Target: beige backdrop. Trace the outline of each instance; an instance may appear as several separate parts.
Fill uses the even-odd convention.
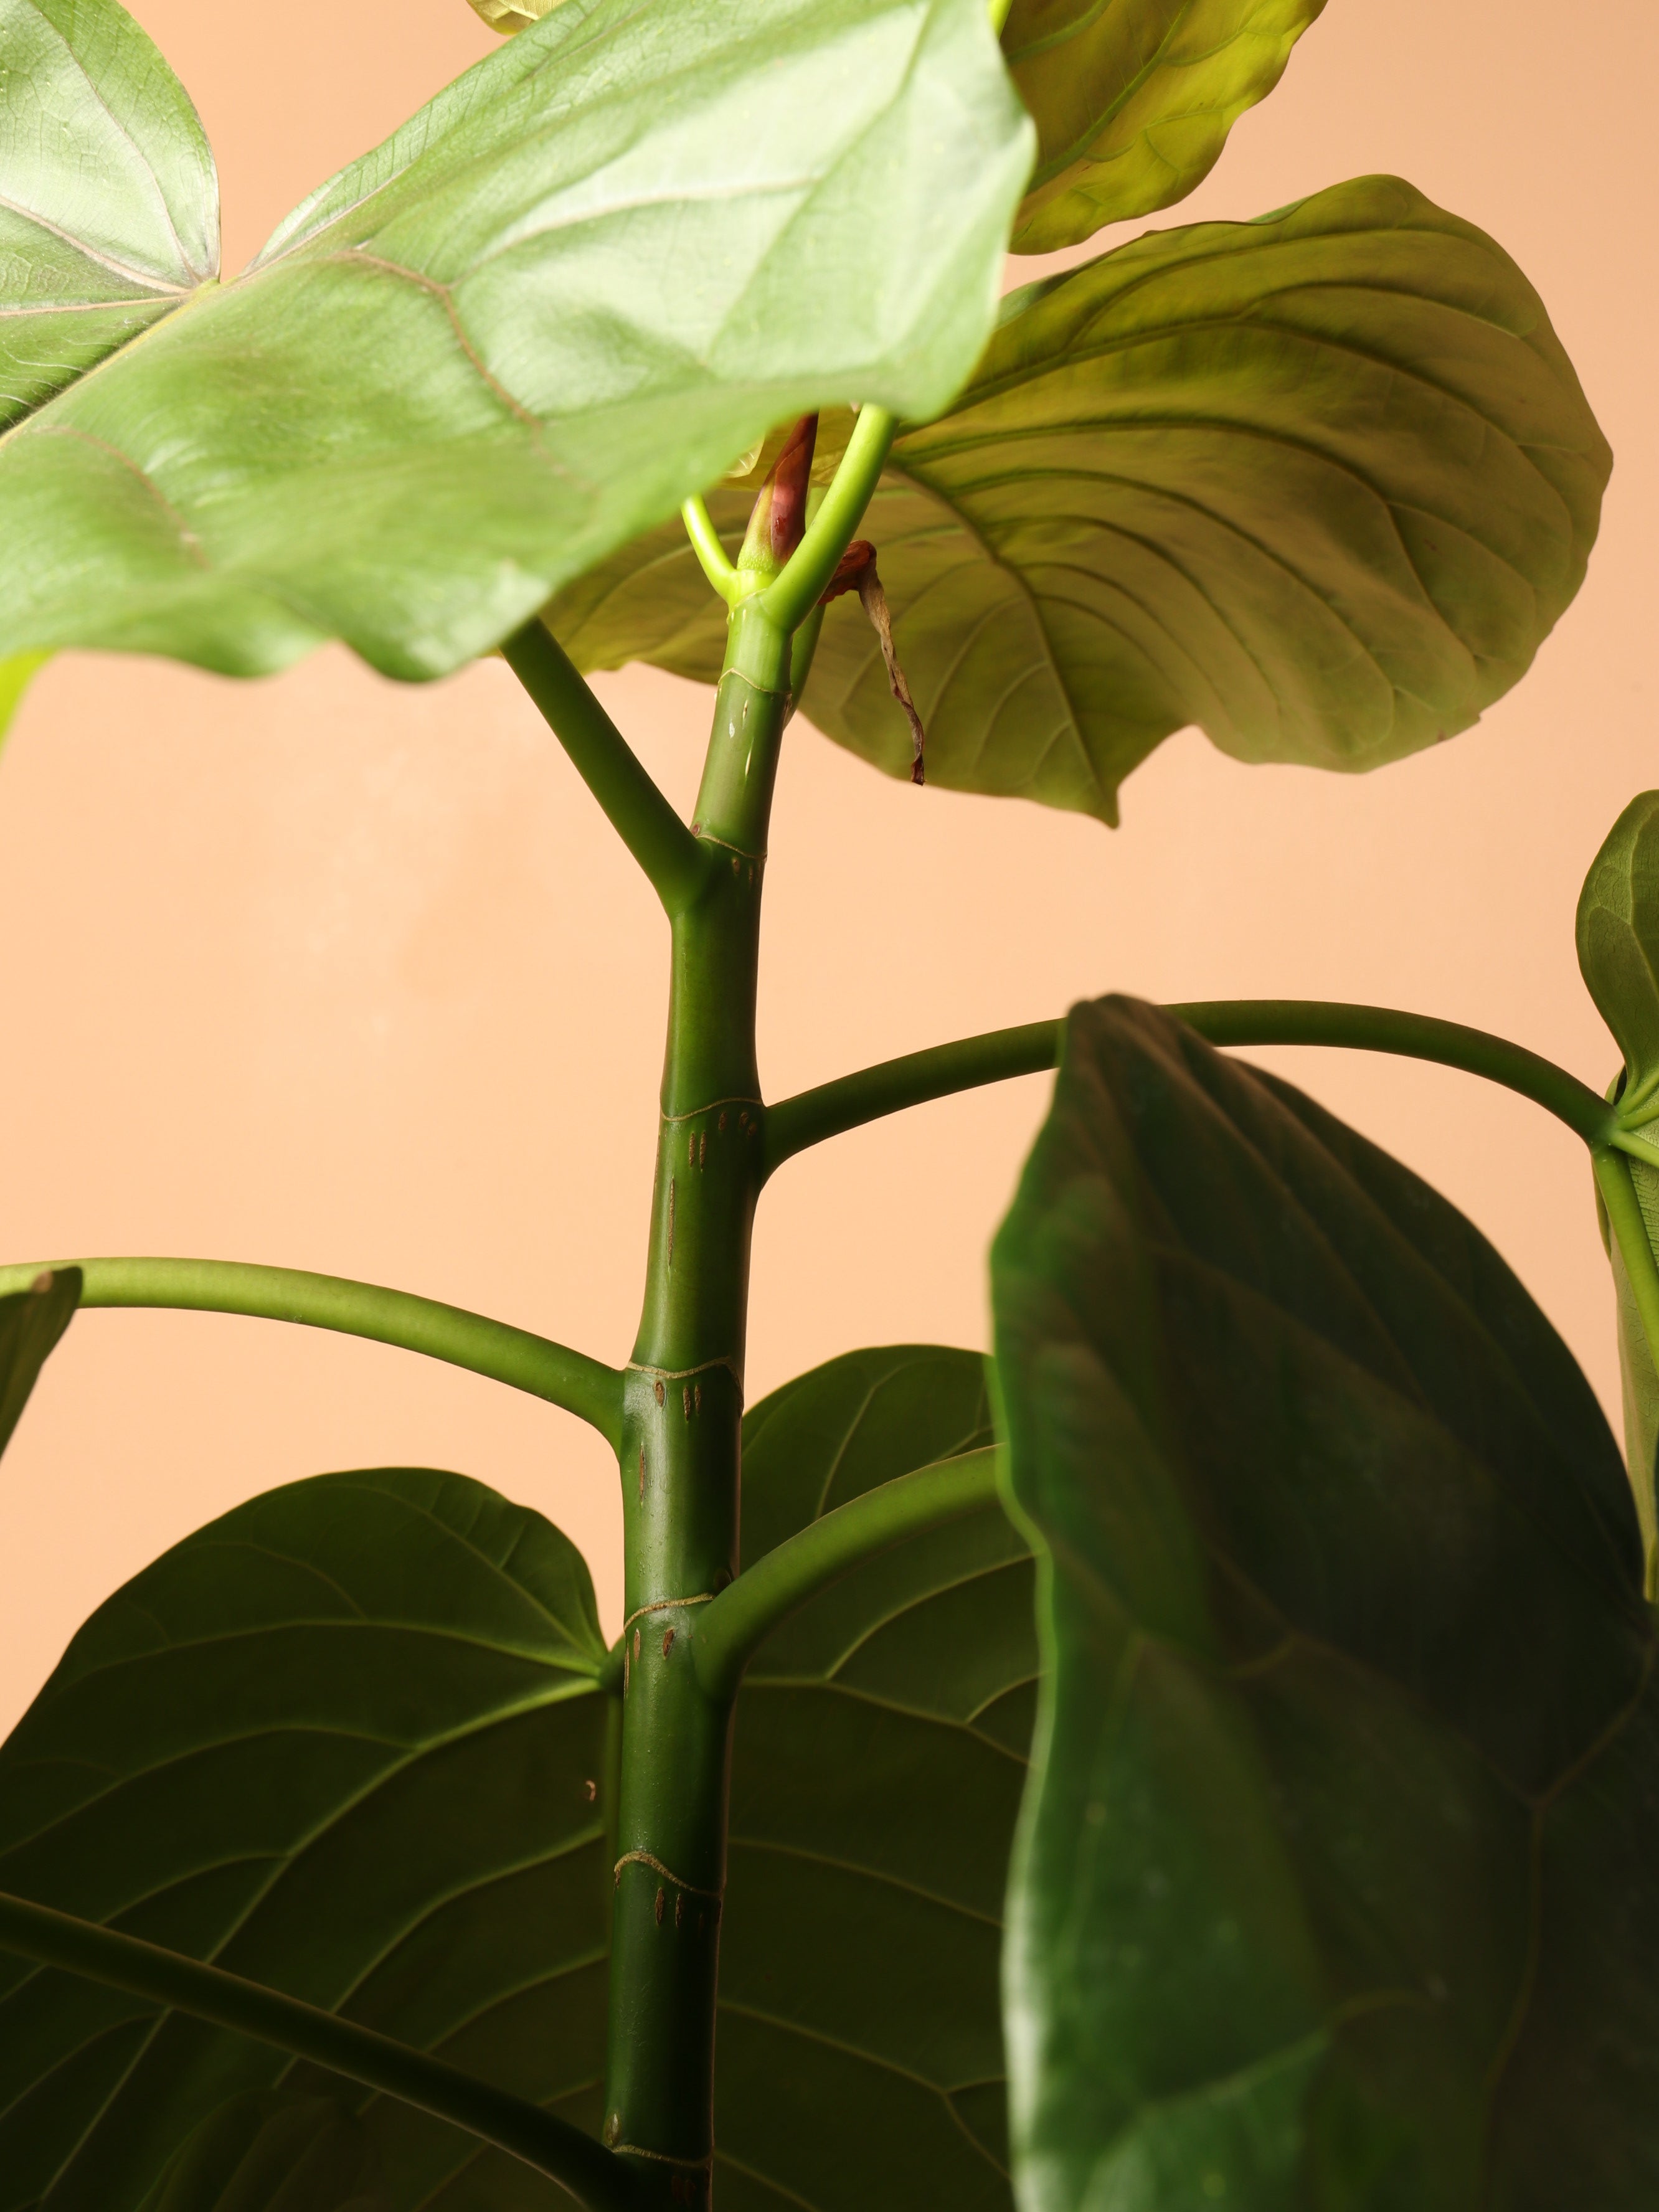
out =
[[[0,906],[9,1077],[0,1101],[0,1256],[196,1253],[312,1267],[406,1286],[514,1319],[617,1359],[631,1342],[643,1252],[665,989],[665,928],[554,744],[499,663],[428,690],[395,688],[331,651],[278,681],[244,687],[159,664],[70,658],[39,681],[0,766]],[[1273,100],[1243,122],[1218,172],[1181,215],[1251,216],[1345,175],[1391,169],[1500,236],[1546,296],[1619,459],[1589,582],[1520,692],[1454,744],[1367,781],[1234,766],[1191,732],[1167,744],[1126,788],[1123,829],[889,783],[797,725],[781,779],[763,979],[763,1074],[774,1097],[866,1060],[972,1030],[1037,1018],[1113,987],[1161,997],[1300,994],[1370,998],[1499,1028],[1603,1084],[1613,1056],[1576,975],[1571,925],[1583,867],[1624,801],[1658,775],[1651,658],[1659,457],[1652,242],[1659,224],[1659,10],[1640,0],[1331,0]],[[322,1468],[404,1462],[463,1468],[550,1513],[587,1549],[608,1623],[617,1617],[619,1516],[603,1448],[561,1413],[399,1352],[235,1318],[92,1313],[76,1319],[0,1469],[0,1726],[22,1707],[85,1613],[157,1551],[252,1492]],[[904,1338],[985,1341],[984,1251],[1044,1102],[1034,1079],[909,1115],[791,1164],[769,1194],[758,1228],[750,1383],[755,1395],[842,1347]],[[232,270],[307,188],[385,133],[491,42],[460,0],[287,0],[282,8],[139,0],[137,11],[195,95],[220,156]],[[1515,1262],[1613,1404],[1609,1296],[1577,1144],[1531,1107],[1458,1075],[1353,1055],[1265,1054],[1451,1193]],[[678,801],[693,792],[703,698],[637,670],[601,683],[606,702]]]

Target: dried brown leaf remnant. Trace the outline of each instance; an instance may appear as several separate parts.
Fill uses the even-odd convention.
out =
[[[892,694],[904,713],[911,730],[913,747],[912,782],[919,787],[925,783],[925,731],[895,649],[890,611],[877,571],[875,546],[870,541],[854,540],[848,545],[822,599],[824,605],[848,591],[856,591],[865,611],[877,635]]]

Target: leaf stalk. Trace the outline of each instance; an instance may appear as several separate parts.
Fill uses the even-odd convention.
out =
[[[1586,1084],[1540,1054],[1490,1033],[1435,1018],[1388,1008],[1309,1000],[1237,1000],[1176,1003],[1166,1009],[1217,1046],[1298,1044],[1361,1049],[1419,1059],[1476,1074],[1531,1099],[1563,1121],[1589,1146],[1622,1146],[1614,1109]],[[769,1109],[765,1165],[768,1174],[804,1148],[894,1112],[985,1085],[1056,1066],[1066,1025],[1058,1020],[988,1032],[878,1064],[785,1099]]]
[[[709,516],[703,497],[696,494],[682,504],[681,513],[687,535],[707,580],[728,606],[733,605],[742,592],[738,575]]]
[[[635,2212],[639,2196],[630,2173],[601,2144],[551,2113],[409,2046],[277,1991],[140,1940],[13,1895],[0,1894],[0,1947],[274,2046],[443,2120],[556,2180],[591,2212]]]
[[[92,1258],[71,1263],[82,1272],[80,1306],[210,1311],[281,1321],[357,1336],[433,1357],[542,1398],[590,1423],[617,1449],[621,1436],[624,1378],[621,1371],[550,1340],[452,1305],[365,1283],[305,1271],[217,1261],[171,1258]],[[43,1270],[38,1263],[0,1267],[0,1295],[28,1288]]]
[[[698,895],[708,876],[708,857],[611,720],[580,674],[544,625],[536,619],[506,640],[500,650],[562,745],[587,787],[653,886],[671,919],[685,911]]]
[[[693,1657],[702,1686],[711,1698],[723,1703],[735,1695],[744,1668],[757,1647],[780,1623],[825,1587],[872,1557],[914,1534],[944,1524],[996,1500],[1001,1455],[990,1447],[890,1480],[823,1515],[758,1559],[688,1622]]]

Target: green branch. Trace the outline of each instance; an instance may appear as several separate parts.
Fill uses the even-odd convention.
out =
[[[538,1396],[585,1419],[618,1448],[624,1378],[620,1371],[544,1338],[453,1306],[392,1290],[304,1271],[221,1261],[160,1258],[96,1258],[73,1262],[83,1273],[81,1306],[174,1309],[236,1314],[333,1330],[425,1354]],[[43,1270],[38,1263],[0,1267],[0,1295],[27,1288]]]
[[[762,1641],[782,1620],[842,1574],[911,1534],[959,1517],[996,1500],[999,1452],[989,1447],[887,1481],[825,1514],[762,1557],[700,1611],[692,1629],[694,1658],[699,1680],[709,1696],[721,1700],[734,1695],[746,1662]]]
[[[1174,1004],[1165,1009],[1217,1045],[1304,1044],[1355,1048],[1419,1059],[1472,1073],[1532,1100],[1566,1124],[1588,1144],[1607,1143],[1613,1133],[1614,1115],[1606,1101],[1578,1079],[1539,1054],[1487,1032],[1435,1018],[1365,1006],[1301,1000],[1241,1000]]]
[[[505,641],[500,650],[554,732],[599,804],[646,875],[671,918],[684,909],[707,879],[708,856],[617,730],[578,671],[544,625],[538,619]]]
[[[682,503],[681,514],[686,532],[707,580],[728,606],[734,602],[738,592],[738,575],[701,495],[695,495]]]
[[[524,2100],[392,2039],[233,1974],[22,1899],[0,1893],[0,1947],[276,2047],[449,2123],[555,2179],[592,2212],[632,2212],[639,2199],[631,2177],[607,2149],[569,2124]]]
[[[759,604],[770,623],[786,636],[801,624],[829,585],[843,553],[854,537],[878,483],[897,428],[895,418],[884,409],[867,404],[860,412],[835,476],[799,544],[780,574],[759,596]]]
[[[1620,1142],[1613,1109],[1588,1085],[1542,1056],[1489,1033],[1431,1017],[1370,1006],[1303,1000],[1238,1000],[1174,1004],[1165,1009],[1218,1046],[1300,1044],[1363,1049],[1423,1060],[1474,1073],[1534,1100],[1593,1146]],[[796,1095],[769,1109],[766,1133],[766,1172],[811,1145],[896,1111],[945,1096],[1056,1066],[1064,1023],[1051,1021],[987,1033],[887,1061]]]
[[[807,1147],[888,1115],[941,1097],[1012,1078],[1052,1069],[1057,1063],[1063,1022],[1052,1020],[975,1036],[888,1060],[793,1096],[768,1109],[764,1134],[764,1170],[769,1175],[789,1158]]]

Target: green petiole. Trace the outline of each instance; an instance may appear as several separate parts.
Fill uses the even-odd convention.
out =
[[[557,2181],[592,2212],[632,2212],[638,2197],[630,2172],[589,2135],[538,2107],[390,2038],[222,1970],[23,1899],[0,1893],[0,1948],[266,2043],[449,2123]]]
[[[457,1307],[390,1289],[309,1272],[226,1261],[140,1257],[76,1261],[84,1277],[80,1304],[84,1308],[161,1308],[236,1314],[337,1331],[425,1354],[538,1396],[590,1423],[615,1447],[621,1433],[623,1378],[620,1371],[550,1340]],[[28,1288],[42,1270],[42,1263],[0,1267],[0,1295]]]

